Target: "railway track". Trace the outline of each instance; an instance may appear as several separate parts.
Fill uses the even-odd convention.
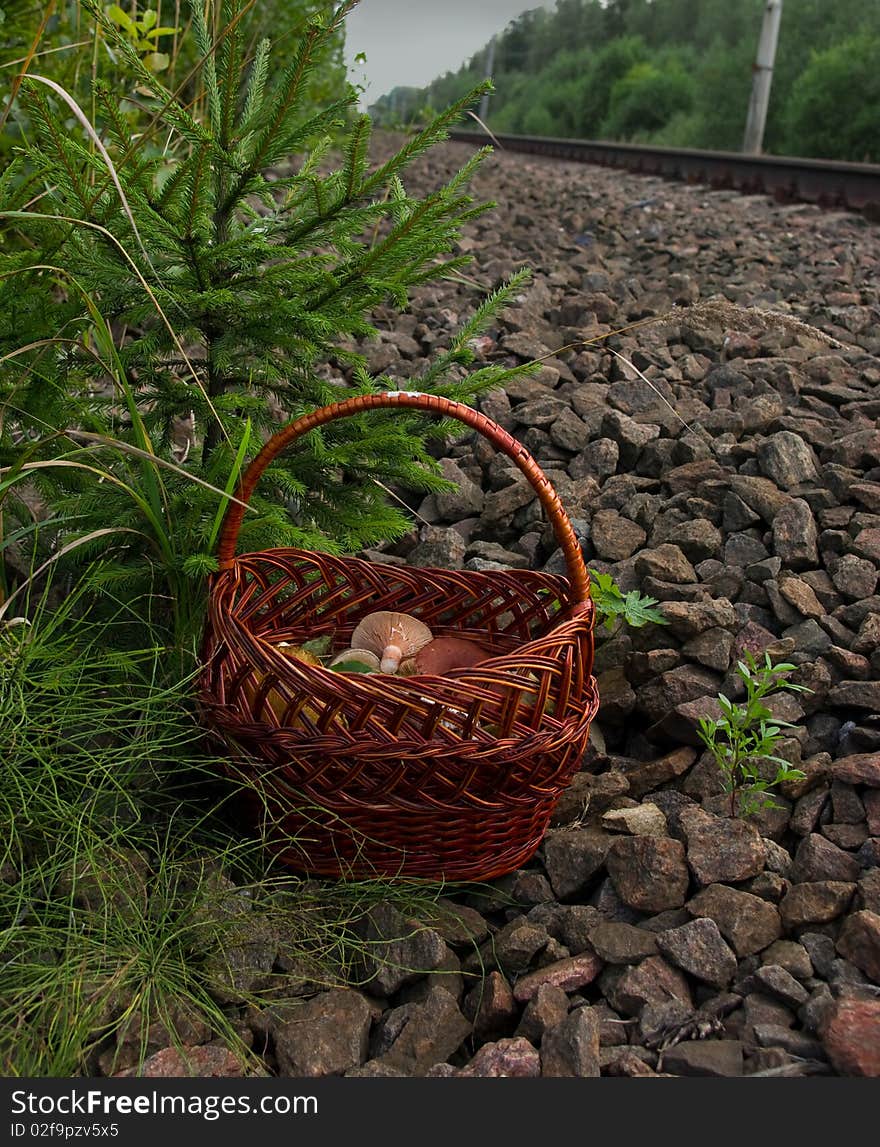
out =
[[[493,133],[495,139],[504,149],[583,163],[623,168],[633,172],[710,185],[714,188],[733,188],[747,194],[767,194],[782,202],[811,202],[823,207],[860,211],[871,221],[880,221],[880,166],[799,157],[753,156],[728,152],[662,148],[600,141],[512,135]],[[484,132],[453,130],[449,134],[453,140],[481,145],[490,140]]]

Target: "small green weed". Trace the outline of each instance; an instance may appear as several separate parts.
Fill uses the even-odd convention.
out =
[[[730,816],[749,816],[769,807],[779,807],[769,794],[769,790],[781,782],[800,780],[806,775],[774,752],[783,735],[783,729],[792,727],[791,723],[775,718],[765,702],[768,697],[782,690],[810,692],[806,687],[790,682],[787,678],[797,667],[789,663],[774,664],[766,653],[763,664],[758,664],[750,653],[746,653],[745,660],[737,662],[736,672],[745,685],[746,695],[744,705],[736,704],[722,694],[717,695],[722,717],[700,719],[698,734],[715,760],[722,774],[724,791],[730,794]],[[775,776],[767,780],[768,764],[777,766]]]
[[[620,619],[627,625],[638,629],[649,623],[667,624],[667,620],[659,609],[654,608],[657,604],[657,599],[643,595],[637,589],[624,594],[611,575],[591,569],[589,572],[592,580],[591,594],[596,610],[598,618],[607,630],[613,630]]]

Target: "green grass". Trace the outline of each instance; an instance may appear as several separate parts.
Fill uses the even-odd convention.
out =
[[[177,661],[161,643],[126,646],[134,606],[121,606],[113,618],[90,619],[84,593],[59,594],[56,588],[35,604],[28,622],[0,624],[0,741],[4,746],[0,784],[0,983],[0,1073],[10,1077],[92,1075],[136,1065],[159,1047],[221,1038],[252,1070],[263,1070],[239,1034],[246,1007],[285,997],[303,977],[315,985],[353,981],[362,947],[350,927],[372,902],[393,898],[406,913],[429,912],[439,890],[400,882],[342,883],[305,880],[274,868],[262,841],[242,827],[237,817],[239,791],[224,778],[192,713],[192,679],[175,676]],[[248,970],[248,960],[261,947],[276,958],[257,975]],[[147,633],[141,616],[136,633]]]

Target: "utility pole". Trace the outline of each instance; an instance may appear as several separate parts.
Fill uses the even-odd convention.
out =
[[[756,59],[753,69],[753,83],[742,150],[749,155],[761,153],[782,12],[783,0],[766,0]]]
[[[496,44],[496,37],[492,36],[487,49],[484,79],[491,79],[494,68],[494,64]],[[482,94],[479,111],[479,117],[485,123],[487,123],[489,96],[489,92]]]

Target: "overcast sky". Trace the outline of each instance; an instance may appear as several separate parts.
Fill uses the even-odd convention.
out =
[[[553,0],[431,0],[363,0],[346,21],[346,54],[352,82],[364,84],[367,89],[361,101],[364,107],[397,86],[424,86],[447,71],[454,71],[518,15],[530,9],[556,6]],[[366,54],[367,64],[353,64],[354,56],[361,52]]]

